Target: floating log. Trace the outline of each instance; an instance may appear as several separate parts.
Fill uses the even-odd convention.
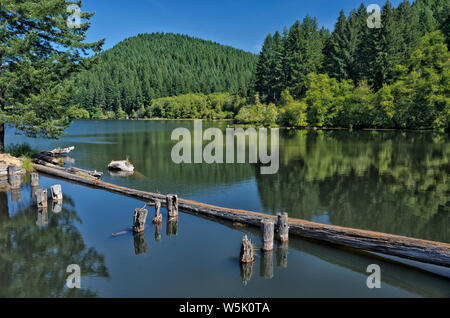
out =
[[[42,154],[53,157],[59,157],[63,155],[67,154],[74,150],[76,148],[73,146],[66,148],[57,148],[53,150],[49,151],[41,152]]]
[[[240,253],[240,262],[243,263],[253,263],[254,261],[254,255],[253,246],[251,242],[248,238],[247,235],[245,235],[242,240],[241,248]]]
[[[21,185],[21,180],[22,182],[21,176],[17,174],[13,175],[9,175],[8,179],[10,186],[10,188],[16,190],[16,189],[20,189]]]
[[[162,214],[160,213],[161,203],[159,200],[156,200],[155,203],[155,218],[153,219],[153,223],[156,224],[161,224],[162,222]]]
[[[90,176],[94,178],[99,179],[102,177],[103,173],[104,172],[99,172],[95,170],[93,171],[86,170],[74,167],[71,167],[66,170],[68,173],[75,174],[84,174]]]
[[[54,165],[58,166],[60,164],[60,160],[54,157],[47,155],[43,153],[39,153],[34,160],[36,163],[36,160],[38,160],[46,162],[51,164]]]
[[[139,209],[135,209],[134,215],[133,230],[134,233],[138,233],[144,231],[145,227],[146,219],[149,211],[144,208],[137,208]]]
[[[289,223],[289,233],[294,236],[309,238],[357,249],[377,252],[443,266],[450,267],[450,244],[430,241],[396,235],[325,224],[290,218]],[[179,209],[203,215],[259,227],[262,219],[271,219],[276,222],[275,216],[262,213],[220,207],[184,199],[179,199]],[[34,168],[40,172],[117,193],[148,201],[165,200],[165,195],[132,189],[100,181],[73,175],[57,169],[35,164]]]
[[[278,213],[277,216],[276,235],[277,239],[281,242],[287,242],[289,239],[289,233],[288,214],[286,213]]]
[[[38,208],[47,208],[47,190],[45,189],[38,189],[36,192],[36,196],[37,204]]]
[[[262,238],[262,244],[261,249],[266,252],[268,251],[272,251],[273,249],[274,235],[274,222],[271,220],[264,220],[261,222]]]
[[[55,185],[51,186],[51,194],[53,201],[59,202],[63,200],[63,197],[61,185],[57,184],[59,185]]]
[[[166,201],[168,213],[169,218],[177,218],[178,216],[178,196],[176,195],[170,194],[166,196]]]
[[[126,160],[122,161],[113,161],[108,165],[108,169],[113,171],[117,171],[130,172],[130,173],[134,172],[134,167],[131,163]]]
[[[30,174],[31,182],[31,187],[38,187],[39,185],[39,177],[38,173],[32,173]]]
[[[58,165],[59,163],[59,162],[56,164],[53,164],[44,160],[38,158],[33,158],[33,163],[37,164],[51,168],[63,171],[65,171],[66,170],[62,167]]]

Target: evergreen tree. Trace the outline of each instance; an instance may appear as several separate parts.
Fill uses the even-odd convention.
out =
[[[67,12],[68,4],[65,0],[43,0],[39,1],[25,0],[20,1],[10,0],[2,0],[0,8],[0,152],[4,152],[4,135],[5,123],[14,124],[16,128],[31,136],[41,135],[54,138],[60,135],[69,124],[71,120],[70,115],[67,111],[71,97],[72,83],[65,81],[74,73],[89,65],[84,58],[90,51],[99,52],[103,41],[88,44],[84,42],[89,25],[87,21],[78,28],[73,28],[67,23],[69,16]],[[81,18],[88,20],[93,16],[89,13],[82,13]],[[82,2],[76,2],[80,7]]]

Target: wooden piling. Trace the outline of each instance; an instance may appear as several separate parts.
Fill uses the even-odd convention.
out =
[[[57,201],[58,202],[63,200],[63,197],[61,185],[57,184],[58,185],[53,185],[51,188],[51,194],[53,201]]]
[[[31,180],[31,187],[38,187],[39,185],[39,174],[37,173],[32,173],[30,174]]]
[[[266,219],[261,222],[262,239],[261,240],[262,244],[261,249],[264,251],[272,251],[273,249],[274,235],[274,222],[271,220],[266,220]]]
[[[177,218],[178,216],[178,196],[176,195],[170,194],[166,196],[166,201],[168,213],[169,218]]]
[[[146,221],[148,213],[148,210],[144,208],[137,208],[139,209],[135,209],[134,215],[133,230],[134,233],[138,233],[144,231]]]
[[[247,235],[245,235],[242,240],[241,248],[240,253],[240,262],[243,263],[253,263],[254,261],[254,255],[253,246],[251,242],[248,238]]]
[[[281,242],[287,242],[289,239],[289,228],[288,213],[278,213],[277,215],[276,236],[277,240]]]
[[[36,194],[37,207],[40,208],[47,208],[47,189],[37,189],[35,196]]]
[[[19,169],[18,167],[14,165],[10,165],[9,167],[8,165],[8,175],[11,176],[17,175],[19,173]]]
[[[155,219],[154,217],[153,222],[156,226],[156,224],[161,224],[162,222],[162,215],[160,211],[161,206],[161,202],[158,200],[156,200],[155,203]]]

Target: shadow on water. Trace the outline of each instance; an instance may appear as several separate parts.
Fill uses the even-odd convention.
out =
[[[33,192],[29,185],[22,187],[20,201],[16,194],[11,193],[11,202],[15,202],[19,206],[12,214],[9,206],[8,193],[0,191],[0,297],[38,297],[42,298],[53,297],[97,297],[97,292],[86,288],[76,289],[70,289],[66,287],[66,280],[69,274],[65,271],[70,264],[76,264],[80,266],[82,275],[103,278],[110,277],[103,258],[95,249],[86,246],[80,233],[74,225],[81,221],[73,207],[73,202],[70,197],[65,194],[64,205],[61,209],[57,204],[56,209],[50,205],[47,209],[38,210],[31,198]]]

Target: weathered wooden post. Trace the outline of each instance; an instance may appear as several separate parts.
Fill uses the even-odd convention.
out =
[[[37,207],[40,208],[47,208],[47,189],[37,189],[35,196],[36,194]]]
[[[13,175],[9,175],[8,180],[9,180],[10,188],[14,190],[19,189],[20,189],[21,185],[21,176],[17,174]]]
[[[159,200],[156,200],[155,203],[155,219],[154,217],[153,222],[156,226],[156,224],[161,224],[162,222],[162,214],[160,213],[161,203]]]
[[[178,218],[169,218],[166,225],[166,235],[169,237],[178,235]]]
[[[284,268],[287,268],[288,262],[288,243],[286,242],[284,242],[277,245],[277,266]]]
[[[144,208],[136,208],[134,214],[133,231],[134,233],[138,233],[144,231],[146,221],[148,213],[148,210]]]
[[[179,196],[170,194],[168,195],[167,195],[166,199],[168,214],[169,218],[177,218],[178,216],[178,197]]]
[[[38,187],[39,185],[39,177],[38,173],[32,173],[30,174],[31,180],[31,187]]]
[[[272,279],[274,275],[273,253],[273,251],[264,252],[264,250],[261,254],[260,270],[260,274],[263,278],[268,279]]]
[[[278,221],[277,219],[276,232],[276,238],[281,242],[287,242],[289,239],[289,231],[288,214],[286,213],[278,213],[277,215]]]
[[[63,197],[61,185],[57,184],[58,185],[53,185],[51,188],[51,194],[53,201],[62,201],[63,199]]]
[[[8,165],[8,175],[11,176],[15,175],[19,173],[19,169],[18,167],[14,165],[10,165],[9,167]]]
[[[274,222],[271,220],[264,219],[261,223],[262,237],[262,244],[261,249],[264,251],[271,251],[273,250],[274,232]]]
[[[145,239],[144,232],[138,232],[140,233],[135,233],[133,234],[134,238],[134,242],[135,254],[137,255],[145,253],[148,251],[148,246]]]
[[[254,261],[254,255],[253,246],[251,242],[248,238],[247,235],[245,235],[242,240],[242,242],[240,252],[240,262],[243,263],[253,263]]]
[[[48,212],[47,207],[43,207],[45,208],[38,208],[38,214],[36,224],[37,225],[40,227],[42,227],[48,224]]]

